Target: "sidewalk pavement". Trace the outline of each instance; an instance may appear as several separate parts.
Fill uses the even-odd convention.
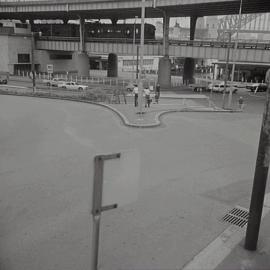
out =
[[[270,270],[270,214],[268,213],[262,220],[261,225],[258,243],[257,250],[255,251],[249,251],[244,249],[245,239],[245,235],[241,242],[234,248],[231,252],[218,266],[215,270]]]
[[[153,127],[161,125],[161,117],[165,114],[176,112],[232,112],[217,107],[210,101],[208,97],[204,95],[194,94],[184,94],[162,93],[160,99],[158,103],[152,102],[149,108],[145,106],[144,100],[143,98],[141,109],[139,106],[135,107],[134,104],[134,97],[130,95],[127,98],[127,104],[108,104],[107,106],[117,111],[124,122],[125,125],[133,127]]]
[[[126,98],[127,103],[126,104],[121,96],[121,103],[95,102],[85,98],[85,92],[66,90],[56,88],[50,89],[47,88],[39,89],[33,94],[32,88],[7,85],[1,85],[0,90],[1,94],[26,95],[47,98],[71,100],[89,103],[105,107],[115,112],[121,119],[126,126],[142,128],[161,126],[161,117],[162,115],[174,112],[231,112],[231,111],[222,109],[217,107],[211,102],[207,96],[195,93],[187,94],[176,93],[170,92],[162,93],[158,105],[154,102],[151,103],[150,108],[145,108],[144,103],[144,99],[143,97],[141,109],[138,107],[134,107],[134,97],[129,93]]]

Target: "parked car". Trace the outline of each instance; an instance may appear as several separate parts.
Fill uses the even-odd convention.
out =
[[[8,82],[6,78],[4,78],[0,77],[0,84],[7,84],[7,82]]]
[[[247,85],[246,88],[248,89],[252,92],[265,92],[267,89],[267,84],[263,83],[253,83],[255,84]]]
[[[8,75],[2,75],[1,73],[0,78],[0,84],[7,84],[8,80]]]
[[[61,82],[63,83],[59,83],[58,86],[58,87],[71,90],[78,90],[83,91],[81,90],[85,90],[89,87],[86,85],[81,85],[76,82]]]
[[[135,86],[137,86],[137,84],[134,84],[130,82],[130,84],[129,82],[127,86],[126,87],[126,91],[131,92],[132,92]]]
[[[58,78],[52,78],[54,79],[49,80],[51,79],[47,80],[49,79],[44,79],[43,82],[44,83],[48,86],[53,86],[58,87],[58,85],[63,83],[65,82],[64,79]]]
[[[209,84],[208,88],[214,92],[221,93],[225,92],[224,91],[224,81],[223,83],[215,84]],[[226,88],[226,93],[230,93],[228,92],[232,91],[232,93],[236,93],[238,89],[234,86],[227,85]]]
[[[209,92],[210,90],[207,85],[203,84],[191,84],[188,86],[192,88],[194,92]]]

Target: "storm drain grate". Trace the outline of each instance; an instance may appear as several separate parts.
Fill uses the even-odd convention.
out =
[[[231,210],[222,218],[222,221],[227,222],[234,225],[241,227],[243,227],[247,224],[249,215],[249,213],[247,209],[237,206]]]

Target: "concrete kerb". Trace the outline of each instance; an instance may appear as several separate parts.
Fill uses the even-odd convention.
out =
[[[243,112],[240,110],[234,110],[218,109],[214,108],[210,109],[206,108],[202,109],[202,107],[187,108],[179,109],[171,109],[163,111],[160,112],[156,114],[154,119],[154,123],[148,124],[134,124],[130,123],[126,116],[121,113],[120,111],[113,107],[109,105],[81,99],[77,98],[69,97],[64,97],[48,95],[44,94],[42,95],[38,95],[34,93],[18,93],[0,92],[1,95],[5,95],[24,96],[39,98],[44,98],[53,99],[66,100],[78,102],[88,103],[94,105],[100,106],[108,109],[112,111],[119,116],[123,124],[128,127],[139,128],[150,128],[157,127],[161,125],[161,117],[165,115],[166,114],[177,112],[213,112],[220,113],[220,112],[224,113]]]

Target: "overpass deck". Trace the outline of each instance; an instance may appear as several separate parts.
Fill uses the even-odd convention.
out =
[[[187,57],[209,59],[217,59],[221,61],[225,61],[229,46],[230,49],[230,61],[236,61],[268,63],[270,62],[270,43],[239,43],[235,55],[233,53],[234,43],[207,41],[199,41],[170,41],[169,50],[169,55],[172,57]],[[86,41],[85,49],[90,54],[102,55],[111,53],[115,53],[118,55],[134,55],[134,47],[132,43],[116,40],[108,40],[102,41],[97,39],[90,41]],[[37,49],[55,51],[79,51],[80,45],[79,40],[62,40],[63,38],[59,40],[50,38],[46,40],[42,39],[38,40],[37,45]],[[144,54],[150,56],[163,56],[163,45],[161,41],[151,41],[144,45]]]
[[[2,19],[78,19],[78,15],[91,19],[114,18],[122,19],[133,18],[141,15],[141,0],[75,0],[60,0],[56,2],[51,0],[30,1],[10,0],[0,1],[0,15]],[[162,17],[165,11],[170,17],[193,16],[206,16],[217,15],[238,14],[240,0],[155,0],[155,7],[153,6],[154,0],[145,0],[146,12],[146,17],[151,18],[157,18]],[[251,1],[243,1],[242,13],[262,13],[270,11],[270,2],[267,0],[253,0]]]

